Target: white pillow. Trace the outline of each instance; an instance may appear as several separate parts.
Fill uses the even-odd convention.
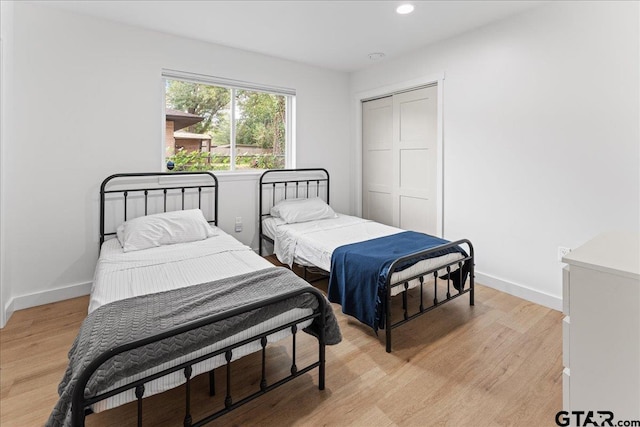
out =
[[[336,214],[328,204],[318,197],[312,198],[304,198],[288,199],[282,200],[275,205],[270,211],[271,216],[280,218],[286,223],[296,223],[322,219],[337,218]]]
[[[200,208],[189,210],[175,211],[139,217],[125,222],[118,227],[116,235],[125,252],[140,250],[165,245],[203,240],[217,234],[205,218]]]

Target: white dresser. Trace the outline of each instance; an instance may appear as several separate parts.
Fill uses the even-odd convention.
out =
[[[600,235],[569,253],[561,260],[568,264],[563,270],[563,311],[566,316],[563,321],[563,406],[565,411],[612,411],[616,420],[640,420],[640,233],[609,232]]]

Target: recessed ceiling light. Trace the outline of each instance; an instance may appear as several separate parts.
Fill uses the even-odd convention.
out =
[[[397,13],[402,15],[411,13],[414,9],[414,6],[411,4],[403,4],[399,6],[398,6],[396,10]]]
[[[370,53],[368,56],[370,60],[374,61],[379,60],[385,57],[385,54],[381,52],[377,52],[375,53]]]

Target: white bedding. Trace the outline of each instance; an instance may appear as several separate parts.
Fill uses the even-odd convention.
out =
[[[125,253],[116,238],[109,240],[103,244],[95,273],[89,308],[89,313],[105,304],[126,298],[198,284],[272,267],[273,265],[231,236],[218,229],[217,235],[201,241],[163,246],[144,250]],[[311,313],[311,309],[294,309],[215,344],[115,384],[112,388],[116,388],[133,379],[141,378],[176,364],[253,336]],[[179,371],[171,375],[166,376],[145,384],[145,397],[173,388],[185,382],[183,373]],[[136,400],[133,389],[92,405],[94,413]],[[223,354],[192,366],[194,376],[226,363]],[[262,348],[258,340],[233,350],[233,360]],[[268,342],[273,342],[290,335],[290,328],[268,336]],[[311,320],[298,325],[300,329],[309,325]]]
[[[305,266],[314,266],[330,272],[332,252],[340,246],[399,233],[404,230],[368,220],[348,215],[338,214],[337,218],[320,220],[291,224],[287,224],[279,218],[267,217],[263,220],[263,233],[274,240],[274,251],[280,262],[290,266],[294,263]],[[460,253],[452,253],[440,257],[423,260],[406,269],[392,275],[392,282],[404,280],[417,274],[462,258]],[[395,295],[403,291],[404,286],[395,286],[390,292]],[[419,281],[415,280],[409,283],[409,289],[419,285]]]
[[[100,306],[116,300],[198,284],[271,267],[271,263],[254,253],[252,249],[217,228],[217,235],[204,240],[157,247],[144,250],[125,253],[117,239],[110,239],[103,244],[95,272],[89,310],[91,312]]]

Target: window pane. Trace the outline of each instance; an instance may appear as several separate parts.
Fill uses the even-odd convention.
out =
[[[285,167],[286,96],[243,90],[236,90],[236,159],[235,166],[236,170],[253,168],[268,169],[276,168],[280,169]]]
[[[231,124],[230,114],[231,106],[229,102],[224,108],[218,112],[216,124],[212,131],[212,145],[210,149],[210,154],[211,170],[230,170],[231,165],[230,161],[231,143]]]
[[[167,79],[166,88],[165,142],[166,146],[167,167],[170,168],[172,161],[175,170],[229,170],[229,124],[230,90],[226,88]],[[218,146],[222,146],[221,153],[216,152]]]
[[[253,168],[286,168],[286,134],[287,130],[286,111],[289,96],[238,89],[233,89],[207,84],[187,82],[182,80],[166,79],[165,151],[167,170],[239,170]],[[235,132],[232,132],[232,126],[235,122]],[[235,163],[231,158],[233,152],[235,156]],[[231,98],[235,95],[234,104]]]

